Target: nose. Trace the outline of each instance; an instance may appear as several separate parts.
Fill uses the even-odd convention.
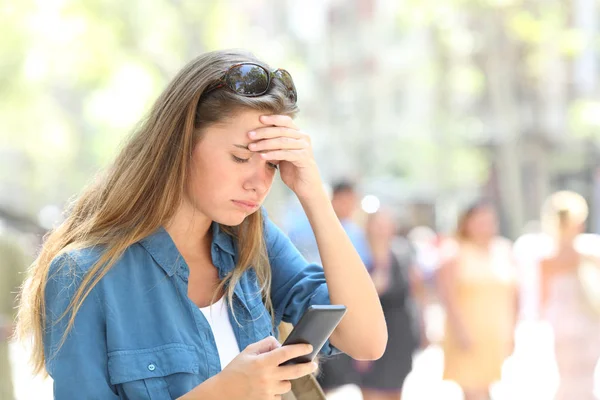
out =
[[[274,175],[269,169],[265,162],[261,160],[252,166],[254,167],[249,171],[248,177],[247,175],[244,180],[243,189],[256,192],[261,197],[267,193],[273,181]]]

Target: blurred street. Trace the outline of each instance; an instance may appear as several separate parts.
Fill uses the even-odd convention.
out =
[[[24,348],[7,340],[15,336],[35,339],[37,365],[44,364],[46,352],[67,328],[48,324],[53,315],[64,315],[63,302],[98,324],[81,323],[94,331],[80,342],[64,336],[74,346],[56,366],[116,383],[123,393],[143,386],[142,378],[160,382],[169,394],[183,394],[219,369],[204,340],[213,333],[216,354],[231,362],[246,344],[225,313],[220,314],[229,340],[197,312],[213,307],[220,291],[261,291],[263,303],[248,304],[256,341],[276,330],[262,312],[268,310],[294,324],[310,304],[343,303],[356,323],[341,324],[338,346],[367,359],[381,355],[387,327],[387,348],[377,361],[357,362],[343,355],[323,364],[317,381],[332,400],[483,400],[599,400],[600,396],[600,0],[549,1],[267,0],[173,1],[44,0],[7,2],[0,7],[1,58],[0,111],[0,400],[44,400],[53,399],[51,380],[31,377]],[[186,347],[194,363],[173,354],[174,369],[162,371],[150,360],[130,382],[130,362],[120,361],[120,352],[170,354],[169,345]],[[117,263],[83,265],[76,253],[95,255],[98,248]],[[49,273],[65,252],[74,261],[54,278]],[[75,390],[70,380],[63,387],[84,399],[99,386]],[[270,121],[288,121],[293,117],[295,126],[272,130]],[[166,291],[149,301],[142,285]],[[253,372],[263,359],[244,360],[237,361]],[[98,309],[86,306],[87,294],[97,293]],[[153,306],[150,312],[138,312],[137,302]],[[160,246],[143,247],[157,233]],[[95,360],[80,348],[99,350]],[[239,271],[241,286],[229,285]],[[78,271],[92,271],[79,281]],[[179,338],[183,325],[191,331]]]

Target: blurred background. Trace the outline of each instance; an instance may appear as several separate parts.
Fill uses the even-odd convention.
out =
[[[393,209],[399,237],[419,226],[431,229],[430,247],[417,254],[425,293],[420,304],[428,343],[416,351],[403,398],[461,398],[460,388],[442,377],[445,304],[432,272],[442,266],[441,241],[452,236],[462,209],[481,196],[493,201],[499,234],[513,241],[525,234],[540,234],[540,209],[545,199],[556,190],[571,190],[583,196],[590,208],[585,230],[590,238],[600,231],[600,4],[599,0],[309,0],[131,1],[101,0],[0,0],[0,233],[21,250],[25,259],[33,260],[46,231],[60,223],[65,205],[116,155],[120,145],[176,72],[187,62],[204,51],[231,47],[248,49],[274,67],[286,68],[294,77],[299,96],[298,125],[312,136],[316,158],[325,181],[331,188],[340,180],[352,181],[358,197],[354,219],[360,227],[382,205]],[[492,391],[493,399],[552,398],[552,388],[537,381],[559,382],[542,366],[509,361],[508,371]],[[525,295],[516,332],[534,342],[550,336],[547,326],[536,319],[536,272],[538,255],[516,257],[520,291]],[[51,382],[29,376],[23,349],[12,343],[10,350],[16,399],[51,398]],[[302,218],[298,203],[280,181],[276,183],[266,205],[272,218],[287,230]],[[361,398],[357,386],[346,386],[330,393],[330,398]],[[515,381],[514,376],[526,366],[543,377]],[[0,279],[13,266],[0,253]]]

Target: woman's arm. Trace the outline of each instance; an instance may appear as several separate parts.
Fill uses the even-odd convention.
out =
[[[330,299],[333,304],[345,304],[348,309],[347,314],[331,337],[331,342],[342,351],[357,359],[377,359],[384,353],[387,342],[387,329],[378,296],[366,268],[334,212],[328,197],[323,187],[319,171],[313,156],[310,136],[300,131],[289,116],[277,115],[260,116],[260,120],[265,126],[248,133],[248,137],[253,141],[248,147],[252,151],[260,153],[261,159],[279,163],[280,178],[296,195],[300,201],[314,231],[324,269]]]
[[[541,260],[539,264],[538,270],[539,278],[539,305],[540,315],[542,315],[544,310],[546,306],[548,295],[549,290],[548,289],[550,277],[549,271],[550,267],[548,260]]]
[[[331,343],[338,348],[356,359],[372,360],[380,358],[385,350],[387,342],[387,327],[377,292],[366,268],[338,219],[325,192],[320,191],[309,198],[300,199],[315,234],[324,270],[330,297],[332,304],[344,304],[348,310],[346,315],[331,337]]]

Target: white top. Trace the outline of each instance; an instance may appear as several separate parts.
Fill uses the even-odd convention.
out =
[[[240,353],[240,350],[229,318],[228,309],[223,297],[209,307],[199,308],[206,318],[211,328],[216,343],[222,370]]]

